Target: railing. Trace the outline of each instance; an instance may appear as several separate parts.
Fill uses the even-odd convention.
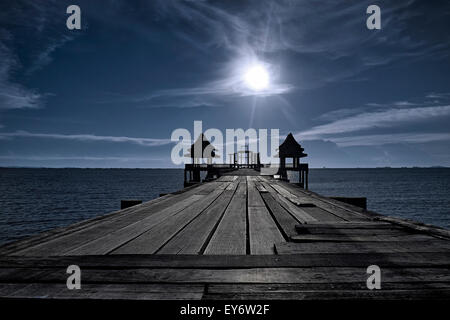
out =
[[[206,170],[211,168],[218,169],[225,169],[232,168],[232,165],[230,164],[185,164],[185,169],[189,170],[192,169],[202,169]]]
[[[307,170],[308,168],[308,164],[306,163],[301,163],[299,167],[292,165],[294,164],[287,164],[283,167],[287,170],[292,171],[296,171]],[[280,168],[280,165],[278,164],[263,164],[265,165],[261,165],[261,167],[266,168]]]
[[[299,172],[299,179],[298,184],[302,187],[306,189],[308,188],[308,178],[309,168],[307,163],[302,163],[298,165],[290,163],[280,167],[280,164],[274,164],[256,165],[252,167],[252,165],[234,164],[185,164],[184,177],[185,186],[195,183],[201,182],[200,172],[205,171],[207,172],[207,176],[205,180],[213,179],[219,176],[225,172],[234,170],[240,168],[253,168],[258,170],[261,168],[272,168],[276,169],[277,175],[280,175],[281,179],[287,179],[287,171]]]

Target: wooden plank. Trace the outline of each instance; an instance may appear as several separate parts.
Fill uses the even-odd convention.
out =
[[[285,241],[277,226],[276,225],[266,207],[248,207],[249,234],[250,250],[250,254],[274,254],[274,244]]]
[[[331,213],[337,217],[344,220],[353,221],[362,221],[370,219],[366,216],[368,215],[363,215],[353,210],[349,210],[348,208],[336,205],[327,201],[323,201],[321,197],[314,197],[307,194],[304,190],[299,188],[294,185],[280,181],[276,181],[273,187],[284,196],[292,202],[300,206],[303,203],[311,203]]]
[[[301,200],[306,203],[308,200],[307,198],[303,199],[300,198],[295,196],[294,194],[290,192],[286,189],[279,185],[278,186],[277,182],[271,184],[271,187],[276,190],[279,194],[293,202],[295,204],[299,204],[303,202]]]
[[[313,220],[322,221],[341,221],[345,219],[335,214],[334,210],[330,211],[324,210],[323,208],[319,207],[310,206],[309,204],[313,203],[314,205],[318,205],[311,198],[304,196],[299,196],[292,193],[277,182],[270,185],[272,186],[281,196],[290,201],[294,205],[290,205],[283,201],[288,206],[290,211],[296,214],[302,220],[306,222]],[[311,216],[314,220],[310,219]],[[293,207],[296,206],[297,208]]]
[[[353,250],[347,250],[346,246],[338,246],[325,248],[321,246],[317,249],[313,242],[309,247],[299,243],[286,243],[277,245],[277,250],[280,250],[280,255],[177,255],[170,254],[160,255],[118,255],[84,256],[50,257],[45,258],[39,257],[17,257],[9,256],[0,258],[1,266],[0,271],[4,269],[15,270],[20,273],[27,274],[27,269],[61,269],[73,264],[79,265],[82,270],[94,268],[98,269],[107,268],[117,269],[146,268],[206,268],[210,269],[241,268],[303,267],[332,266],[367,266],[376,262],[389,266],[408,267],[444,266],[449,265],[450,260],[448,247],[435,245],[427,252],[418,252],[410,251],[411,247],[394,246],[395,250],[391,247],[383,246],[388,250],[376,252],[378,242],[371,246],[361,247],[361,251]]]
[[[313,235],[331,237],[351,237],[358,236],[362,237],[373,236],[377,236],[381,237],[388,236],[403,236],[414,235],[403,230],[395,229],[368,229],[364,230],[352,229],[338,229],[334,228],[326,229],[322,228],[318,229],[307,229],[301,228],[297,229],[298,235],[303,236]]]
[[[143,211],[150,206],[153,206],[157,204],[162,205],[169,202],[169,200],[174,200],[181,196],[179,195],[169,194],[152,200],[151,200],[140,205],[135,206],[103,215],[73,224],[67,227],[57,228],[20,240],[10,243],[4,244],[0,246],[0,255],[4,255],[14,253],[16,253],[21,250],[74,232],[85,229],[105,223],[108,223],[116,220],[124,216],[133,215],[137,212]]]
[[[14,293],[14,292],[23,287],[28,285],[30,284],[20,284],[12,283],[14,284],[6,283],[0,283],[0,298],[4,298],[8,297]]]
[[[274,197],[280,204],[283,207],[288,211],[295,217],[296,217],[299,222],[303,223],[314,222],[318,221],[317,218],[310,215],[305,211],[301,208],[297,207],[296,205],[291,202],[290,202],[282,196],[278,194]]]
[[[265,207],[264,203],[259,192],[256,187],[255,182],[250,178],[256,178],[254,177],[247,177],[247,189],[248,195],[247,206],[250,207]]]
[[[209,286],[206,295],[203,295],[204,285],[156,284],[86,284],[82,286],[82,290],[67,290],[64,284],[42,283],[34,284],[0,284],[0,298],[71,299],[144,300],[182,300],[205,299],[272,299],[322,299],[390,299],[448,299],[450,290],[447,283],[442,284],[436,283],[425,283],[426,287],[419,289],[417,284],[401,283],[395,283],[395,287],[389,283],[383,283],[382,290],[371,291],[366,288],[353,289],[354,283],[333,283],[331,289],[312,290],[308,284],[282,285],[276,284],[262,285],[248,284],[244,285],[238,284],[213,284]],[[5,286],[13,293],[5,293]],[[321,284],[314,284],[315,288]]]
[[[397,242],[389,242],[339,242],[319,242],[297,243],[284,243],[276,244],[276,250],[278,254],[294,254],[315,253],[319,253],[323,254],[328,253],[389,253],[416,252],[450,252],[450,244],[444,241],[435,240],[425,241],[419,241]]]
[[[316,207],[308,208],[310,207],[298,207],[302,204],[309,203],[309,199],[306,198],[300,199],[286,189],[276,183],[271,184],[263,184],[267,189],[272,188],[276,191],[276,197],[274,192],[272,190],[272,193],[282,206],[291,213],[302,223],[314,222],[319,221],[341,221],[342,219],[338,218],[332,214],[321,209]]]
[[[411,220],[379,215],[379,216],[373,219],[380,221],[388,222],[423,233],[443,238],[450,239],[450,230],[434,226],[416,222]]]
[[[348,236],[352,236],[356,235],[363,236],[379,236],[406,235],[412,234],[406,230],[408,229],[394,228],[366,228],[362,229],[354,228],[347,228],[331,227],[325,228],[321,227],[317,228],[313,227],[308,227],[308,225],[296,225],[296,230],[299,235],[328,235],[332,236],[333,235],[337,236],[341,235]]]
[[[433,237],[426,235],[413,235],[415,234],[407,235],[357,235],[351,236],[353,235],[338,234],[340,235],[334,234],[329,235],[325,234],[307,234],[303,235],[292,236],[290,240],[294,242],[307,242],[312,241],[335,242],[348,242],[369,241],[392,242],[415,241],[425,241],[432,240]]]
[[[240,182],[236,191],[229,205],[226,210],[224,215],[210,241],[205,250],[204,254],[246,254],[246,239],[247,235],[246,228],[246,208],[247,188],[245,178]]]
[[[95,238],[102,234],[107,225],[119,228],[126,224],[130,224],[146,216],[173,204],[176,201],[181,201],[189,197],[196,192],[204,188],[208,187],[207,184],[202,184],[188,187],[176,192],[151,200],[140,205],[135,206],[122,210],[117,211],[88,220],[79,222],[69,226],[55,229],[11,243],[1,246],[0,254],[21,254],[20,250],[27,249],[33,246],[81,231],[84,235],[76,234],[76,239],[70,239],[62,241],[67,245],[69,242],[75,246],[77,245],[77,239],[85,239],[88,232]],[[95,232],[91,231],[95,228]]]
[[[357,222],[343,221],[333,222],[332,223],[326,222],[309,222],[306,224],[297,225],[301,227],[317,229],[323,228],[326,229],[330,228],[349,229],[391,229],[395,228],[403,230],[407,230],[408,229],[396,225],[391,223],[376,221],[365,222],[361,221]]]
[[[322,209],[324,208],[316,207],[301,207],[301,210],[308,214],[310,216],[314,218],[318,221],[343,221],[342,218],[341,218],[334,214],[334,212],[329,211]]]
[[[129,224],[119,229],[114,228],[111,232],[108,227],[109,232],[92,240],[83,238],[77,241],[77,246],[69,244],[59,243],[58,250],[57,251],[51,247],[53,255],[73,255],[96,254],[106,254],[121,245],[135,238],[149,229],[160,223],[169,217],[176,214],[186,208],[205,197],[205,195],[193,195],[181,202],[176,202],[171,206],[157,212],[131,224]],[[45,252],[42,248],[38,253],[34,250],[26,254],[28,255],[45,255]],[[65,240],[67,239],[60,239],[60,242]],[[67,250],[68,246],[72,250]]]
[[[310,291],[281,292],[243,293],[226,293],[208,294],[204,295],[203,299],[210,300],[311,300],[315,301],[320,300],[384,300],[398,300],[402,301],[409,300],[448,300],[450,297],[450,289],[410,290],[336,290],[322,291],[318,290]]]
[[[82,284],[82,290],[68,290],[65,283],[33,283],[29,284],[17,283],[11,284],[0,284],[0,298],[14,298],[27,299],[31,298],[38,299],[86,299],[109,300],[162,300],[201,299],[204,291],[204,285],[188,284],[148,284],[144,283],[136,284]],[[7,288],[9,292],[3,290]]]
[[[334,214],[334,212],[325,210],[323,208],[315,206],[311,206],[311,203],[315,204],[310,198],[306,197],[300,197],[292,193],[277,183],[270,185],[283,197],[289,201],[293,204],[299,208],[295,209],[295,207],[291,205],[288,205],[290,209],[298,215],[301,220],[308,221],[312,221],[307,217],[311,217],[318,221],[340,221],[344,219]]]
[[[167,268],[159,269],[142,268],[130,269],[83,269],[83,283],[101,283],[105,284],[112,283],[239,283],[320,283],[367,282],[367,266],[362,267],[307,267],[285,268],[206,269],[193,269],[189,268],[179,269],[171,269]],[[392,268],[388,267],[382,268],[382,276],[383,282],[419,282],[418,286],[420,287],[420,282],[450,282],[450,274],[447,266],[440,268]],[[29,268],[26,273],[15,270],[0,269],[0,282],[12,283],[25,281],[26,276],[28,282],[65,282],[67,278],[66,268],[56,269],[33,269]]]
[[[364,218],[365,217],[369,218],[369,220],[372,218],[370,214],[367,213],[371,213],[370,212],[362,208],[330,198],[320,195],[310,190],[309,190],[302,189],[293,187],[297,190],[295,191],[298,192],[310,197],[315,198],[319,200],[340,208],[345,210],[353,214],[359,215],[359,216]]]
[[[199,215],[215,201],[224,191],[222,188],[214,191],[175,214],[168,217],[159,223],[150,228],[135,238],[109,252],[111,254],[150,254],[154,253],[180,231],[185,226]],[[83,252],[77,252],[77,254],[83,254]],[[92,250],[88,250],[88,252],[92,252]]]
[[[257,186],[258,191],[261,193],[266,193],[268,192],[266,188],[260,183],[258,183]]]
[[[315,222],[318,220],[311,216],[291,202],[289,201],[273,189],[270,185],[266,183],[262,183],[265,188],[272,196],[282,207],[293,215],[300,223]]]
[[[193,201],[202,197],[201,195],[194,195],[193,199],[192,196],[199,188],[201,190],[207,187],[207,184],[194,188],[190,188],[188,192],[182,193],[175,198],[178,201],[165,201],[154,205],[142,206],[142,210],[136,211],[131,215],[126,215],[122,216],[117,219],[107,219],[97,224],[70,233],[55,237],[55,238],[21,250],[13,252],[16,255],[58,255],[65,254],[92,240],[94,241],[103,236],[107,235],[116,230],[121,230],[124,228],[132,228],[139,224],[148,220],[157,219],[171,211],[175,213],[182,209]]]
[[[280,284],[276,283],[258,284],[240,284],[236,283],[230,284],[210,284],[207,289],[207,294],[235,293],[239,294],[264,293],[268,294],[273,293],[282,293],[310,291],[330,291],[351,290],[367,290],[367,284],[364,282],[348,282],[336,283],[332,282],[330,283],[312,283]],[[382,290],[419,290],[417,282],[386,282],[382,284]],[[450,289],[450,282],[420,282],[420,290],[446,289]]]
[[[224,175],[222,176],[215,180],[215,181],[224,182],[232,182],[236,180],[237,176],[229,175]]]
[[[204,183],[202,188],[197,188],[194,194],[199,195],[207,195],[216,190],[223,189],[224,189],[228,186],[229,182],[222,182],[212,181],[210,182]]]
[[[292,191],[291,193],[291,185],[288,183],[282,183],[279,181],[275,181],[275,182],[270,184],[277,192],[285,198],[292,202],[294,204],[300,207],[305,206],[303,207],[307,207],[316,206],[315,201],[310,197],[303,194],[295,193],[295,189],[293,193]]]
[[[339,217],[344,220],[353,221],[361,221],[370,220],[370,216],[369,218],[368,215],[362,214],[360,209],[355,210],[355,206],[344,204],[338,201],[328,201],[330,198],[321,197],[316,194],[310,193],[294,185],[282,182],[279,182],[279,184],[286,188],[290,193],[298,197],[304,201],[312,203],[319,207],[328,211]]]
[[[219,196],[210,207],[179,233],[157,252],[159,254],[200,254],[205,246],[215,228],[218,224],[221,218],[229,204],[234,194],[235,190],[230,190],[228,189]],[[235,189],[238,184],[231,184]]]
[[[252,176],[247,176],[247,186],[248,198],[247,202],[248,210],[249,238],[250,254],[274,254],[274,243],[285,241],[277,226],[266,207],[264,202],[256,186],[256,177]]]
[[[266,204],[276,221],[280,228],[282,233],[286,239],[297,234],[295,227],[297,225],[298,221],[287,211],[274,199],[272,195],[268,193],[263,193],[262,197]]]
[[[237,189],[238,183],[239,182],[232,182],[234,183],[230,183],[225,190],[230,191],[235,191]]]

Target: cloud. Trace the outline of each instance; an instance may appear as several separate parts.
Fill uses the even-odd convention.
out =
[[[360,107],[358,108],[344,108],[330,111],[323,114],[318,117],[317,116],[317,120],[322,121],[334,121],[334,120],[343,118],[359,114],[367,110],[367,108],[365,107]]]
[[[355,136],[345,137],[331,138],[330,140],[336,144],[341,147],[364,146],[372,146],[388,144],[405,143],[423,143],[435,141],[450,141],[450,133],[401,133],[399,134],[387,134],[369,135]]]
[[[169,139],[140,138],[135,137],[117,136],[102,136],[90,134],[75,134],[71,135],[63,134],[41,133],[32,133],[25,131],[16,131],[18,132],[6,133],[0,133],[0,139],[17,138],[38,138],[49,139],[70,140],[88,142],[103,142],[126,143],[132,143],[148,147],[167,145],[173,142]]]
[[[66,34],[64,28],[58,23],[62,22],[54,17],[61,16],[61,7],[57,5],[57,1],[50,0],[44,4],[40,2],[32,2],[16,1],[10,4],[7,10],[0,10],[0,21],[5,23],[0,29],[0,109],[15,109],[38,108],[42,107],[48,94],[40,92],[33,88],[29,88],[16,79],[18,74],[28,77],[35,72],[41,69],[52,61],[52,54],[75,36]]]
[[[426,96],[426,98],[435,99],[442,99],[446,100],[450,99],[450,93],[440,93],[432,92]]]
[[[296,134],[297,137],[301,137],[303,139],[315,139],[329,135],[360,131],[368,129],[393,127],[401,123],[411,122],[450,115],[450,105],[444,106],[423,107],[413,108],[391,109],[385,111],[371,112],[367,112],[341,119],[322,125],[317,126],[305,131]]]
[[[404,107],[413,106],[417,105],[417,104],[407,101],[399,101],[394,103],[395,106]]]
[[[51,39],[47,45],[43,50],[37,53],[32,64],[26,72],[28,76],[29,75],[41,69],[45,66],[51,63],[53,59],[51,55],[59,48],[68,42],[73,40],[75,36],[62,35],[61,38]]]
[[[201,83],[190,87],[175,87],[126,96],[122,101],[139,104],[148,103],[148,107],[173,107],[212,106],[218,104],[213,100],[220,97],[257,95],[261,96],[282,95],[297,90],[305,90],[343,81],[365,81],[361,74],[375,67],[406,63],[414,59],[427,59],[448,54],[449,43],[444,35],[437,35],[433,27],[426,24],[420,38],[414,29],[415,21],[424,15],[436,17],[437,9],[432,7],[418,8],[415,0],[382,3],[382,31],[368,31],[365,25],[366,9],[371,1],[360,1],[349,3],[330,1],[316,3],[306,0],[290,1],[251,1],[227,2],[161,0],[139,4],[139,9],[132,4],[117,1],[103,14],[96,17],[105,23],[113,21],[141,36],[154,34],[161,25],[172,36],[178,37],[179,42],[185,44],[199,55],[180,51],[179,57],[201,56],[226,66],[223,70],[214,67],[215,80],[204,82],[203,74],[193,74],[193,83]],[[241,85],[242,65],[252,60],[262,61],[276,69],[272,87],[264,92],[254,92]],[[117,12],[138,10],[142,15],[133,15],[117,18]],[[171,98],[186,98],[186,103],[171,104]],[[205,103],[197,104],[198,99]]]
[[[316,3],[307,0],[289,1],[265,1],[251,2],[243,1],[231,6],[228,2],[184,1],[161,0],[156,3],[160,21],[167,21],[172,32],[178,35],[181,40],[194,44],[204,51],[219,48],[228,51],[230,56],[239,59],[246,56],[267,57],[279,52],[289,52],[303,58],[302,70],[305,80],[299,88],[315,88],[326,84],[351,78],[371,68],[418,59],[447,56],[449,44],[444,34],[437,36],[432,24],[423,24],[420,37],[414,31],[414,25],[417,19],[423,19],[422,15],[436,16],[441,13],[437,7],[422,8],[415,0],[382,3],[382,30],[378,32],[370,32],[365,28],[366,9],[371,1],[360,1],[349,3],[331,1]]]
[[[148,94],[136,95],[128,97],[124,96],[118,98],[124,101],[140,104],[145,103],[145,106],[152,107],[176,107],[181,108],[200,107],[214,107],[224,105],[223,100],[228,100],[241,97],[264,97],[279,96],[290,92],[296,88],[292,84],[280,83],[279,69],[275,66],[250,55],[236,60],[229,63],[221,78],[216,80],[209,81],[205,84],[193,87],[177,88],[158,90],[152,92]],[[252,90],[245,81],[245,75],[249,68],[254,65],[263,66],[268,73],[270,79],[267,87],[261,90]]]
[[[263,97],[268,96],[284,94],[292,90],[293,86],[285,84],[271,84],[267,89],[256,91],[246,88],[246,85],[242,83],[242,79],[237,76],[214,82],[205,87],[184,88],[170,89],[157,91],[149,95],[134,99],[137,102],[150,101],[157,98],[189,97],[214,96],[231,96],[229,97],[238,96],[242,97],[249,96],[259,96]],[[198,106],[197,100],[192,100],[187,103],[179,105],[180,107],[185,106],[190,107],[196,105]],[[207,101],[201,101],[201,105],[213,105],[215,104]]]
[[[160,103],[158,102],[153,102],[150,104],[145,104],[145,107],[156,108],[164,108],[168,107],[177,108],[185,108],[208,107],[219,107],[222,105],[220,104],[215,102],[209,101],[206,99],[201,100],[196,97],[195,97],[191,99],[187,99],[184,97],[181,99],[169,99],[172,101],[164,101]],[[142,101],[146,101],[148,100],[144,100]]]
[[[40,107],[42,100],[42,95],[33,90],[27,88],[22,85],[9,80],[11,73],[18,67],[19,63],[11,50],[0,40],[0,62],[1,60],[0,69],[0,109],[11,109],[34,108]],[[7,32],[0,29],[0,38],[7,36]]]
[[[0,155],[0,160],[18,160],[41,161],[52,161],[71,160],[75,160],[98,161],[111,161],[109,160],[116,161],[124,162],[135,161],[159,161],[166,160],[168,159],[160,158],[136,157],[122,157],[98,156],[100,157],[92,156],[38,156],[30,155],[32,156],[24,155]]]

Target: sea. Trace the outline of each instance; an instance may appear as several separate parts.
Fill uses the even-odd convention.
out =
[[[45,168],[0,168],[0,244],[12,241],[58,227],[62,227],[120,209],[120,199],[137,199],[145,201],[153,199],[164,193],[174,192],[183,188],[183,169],[117,169]],[[322,195],[329,196],[367,197],[368,209],[382,214],[409,219],[450,229],[450,168],[392,168],[354,169],[327,169],[310,169],[309,180],[309,189]]]

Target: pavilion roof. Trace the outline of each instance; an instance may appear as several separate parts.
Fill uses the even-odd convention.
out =
[[[185,155],[192,158],[212,158],[216,157],[216,155],[215,151],[217,150],[210,142],[202,132],[197,139],[191,146],[189,150],[189,154]]]
[[[291,132],[289,133],[283,143],[279,146],[278,150],[279,150],[278,156],[281,157],[295,157],[300,158],[305,157],[308,155],[303,152],[305,150],[301,146],[295,139]]]

